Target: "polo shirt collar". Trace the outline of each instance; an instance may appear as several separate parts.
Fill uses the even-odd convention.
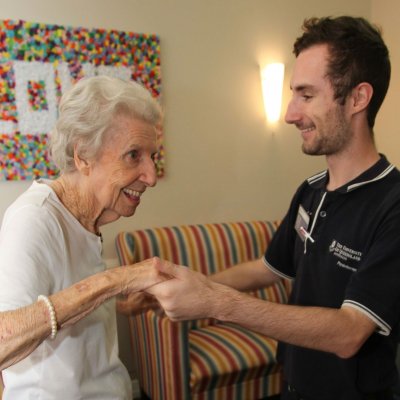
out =
[[[343,193],[347,193],[365,185],[385,178],[395,167],[394,165],[390,164],[384,155],[380,153],[380,159],[371,167],[365,171],[353,180],[339,188],[334,191],[336,192]],[[312,188],[317,189],[325,189],[329,179],[329,171],[325,170],[307,179],[307,181]]]

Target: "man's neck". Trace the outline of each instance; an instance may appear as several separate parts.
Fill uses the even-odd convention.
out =
[[[374,145],[369,148],[361,150],[361,149],[353,151],[346,151],[346,153],[337,154],[326,157],[329,173],[329,181],[326,188],[330,191],[335,190],[351,181],[375,164],[379,160],[380,156]]]

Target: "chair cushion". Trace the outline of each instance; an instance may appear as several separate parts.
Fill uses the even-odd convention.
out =
[[[255,380],[259,377],[279,371],[275,357],[277,344],[275,340],[233,324],[220,323],[199,329],[191,330],[189,334],[189,351],[191,375],[190,380],[191,393],[199,393],[213,390],[219,387],[233,387],[239,382]],[[280,379],[277,373],[277,387],[280,383]]]

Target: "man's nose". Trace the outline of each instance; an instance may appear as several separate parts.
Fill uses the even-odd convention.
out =
[[[293,99],[289,102],[285,115],[285,122],[289,124],[293,124],[300,120],[301,119],[301,115],[298,107],[295,103]]]

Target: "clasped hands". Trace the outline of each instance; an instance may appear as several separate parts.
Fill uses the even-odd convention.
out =
[[[126,294],[117,298],[117,307],[118,311],[126,315],[142,312],[148,309],[157,309],[164,312],[173,321],[204,318],[212,316],[212,305],[219,286],[223,286],[213,282],[204,275],[198,272],[193,271],[186,267],[174,264],[156,257],[128,267],[135,269],[136,275],[136,286],[143,286],[137,292],[130,292],[128,289]]]

